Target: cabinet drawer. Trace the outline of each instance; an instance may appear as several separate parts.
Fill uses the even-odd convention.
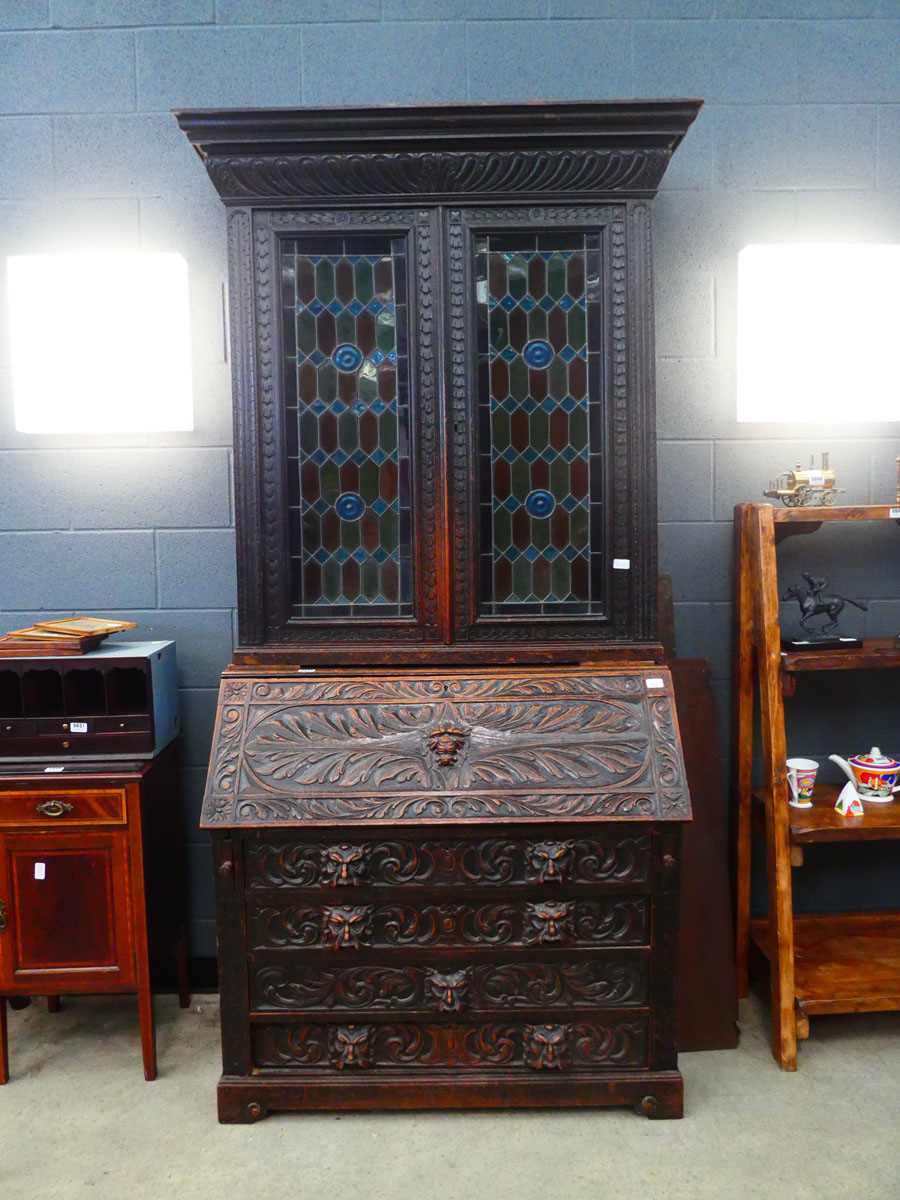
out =
[[[0,791],[0,827],[30,827],[38,825],[57,828],[84,825],[122,825],[127,822],[125,789],[104,789],[90,790],[72,789],[64,791],[48,790]]]
[[[453,947],[475,950],[497,948],[635,946],[648,945],[650,932],[650,897],[642,895],[603,895],[595,899],[579,897],[522,899],[513,896],[499,899],[481,897],[434,901],[398,898],[371,903],[352,903],[356,897],[344,893],[327,896],[329,903],[271,894],[248,896],[248,941],[254,951],[305,949],[321,949],[325,954],[352,949],[423,949]]]
[[[257,837],[246,841],[245,870],[248,888],[339,890],[351,894],[355,887],[410,890],[440,887],[536,887],[548,895],[561,885],[589,885],[596,888],[636,888],[651,880],[652,840],[647,832],[613,830],[556,840],[537,837],[492,837],[473,839],[427,839],[422,841],[388,838],[378,840],[336,837],[330,840]]]
[[[646,1005],[648,994],[648,959],[640,951],[608,956],[595,955],[571,959],[555,958],[539,961],[524,958],[486,963],[448,962],[430,966],[411,963],[337,963],[318,960],[314,965],[292,956],[277,962],[274,956],[250,969],[251,1006],[257,1011],[289,1011],[310,1014],[336,1012],[364,1018],[369,1013],[393,1012],[412,1014],[509,1012],[514,1010],[591,1009]]]
[[[373,1024],[310,1024],[274,1023],[256,1024],[252,1031],[253,1056],[256,1067],[315,1073],[360,1072],[375,1069],[437,1070],[480,1071],[495,1069],[527,1075],[537,1072],[570,1072],[642,1067],[647,1065],[648,1017],[635,1014],[611,1020],[588,1018],[561,1023],[526,1022],[511,1020],[482,1023],[439,1024],[404,1022]]]

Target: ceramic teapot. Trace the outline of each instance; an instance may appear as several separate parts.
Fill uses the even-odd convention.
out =
[[[840,766],[863,799],[886,801],[890,800],[894,792],[900,791],[897,781],[900,770],[900,762],[882,754],[878,747],[873,747],[868,754],[858,755],[850,758],[849,762],[837,755],[829,756],[830,760]]]

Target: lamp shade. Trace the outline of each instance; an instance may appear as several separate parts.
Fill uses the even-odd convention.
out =
[[[739,421],[825,424],[900,421],[900,244],[769,244],[744,247],[738,257],[737,352],[737,415]]]
[[[183,257],[171,252],[103,252],[18,255],[7,259],[13,391],[16,429],[30,433],[124,433],[192,430],[193,424],[189,306],[187,265]]]

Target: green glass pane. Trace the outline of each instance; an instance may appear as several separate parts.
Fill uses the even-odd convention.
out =
[[[338,465],[330,461],[322,465],[320,470],[321,488],[321,495],[323,500],[328,503],[333,503],[341,492],[339,469]]]
[[[359,446],[358,433],[358,421],[356,415],[351,411],[346,411],[338,417],[338,440],[340,448],[347,454],[351,454]]]
[[[379,468],[377,464],[371,461],[366,461],[359,469],[359,492],[366,504],[371,506],[378,499],[379,491]]]
[[[562,600],[569,596],[571,590],[570,575],[570,564],[561,554],[553,562],[551,568],[551,582],[552,592],[558,599]]]
[[[376,317],[376,342],[378,347],[383,353],[387,353],[394,349],[396,340],[395,333],[395,312],[391,309],[385,308]]]
[[[586,345],[586,314],[580,307],[574,306],[567,315],[568,327],[568,343],[575,350],[584,349]]]
[[[354,343],[356,339],[356,321],[354,316],[348,309],[344,309],[337,317],[336,322],[336,334],[338,343]]]
[[[509,366],[509,394],[518,401],[524,401],[529,394],[529,385],[528,368],[521,357],[517,357]]]
[[[554,254],[550,259],[547,265],[547,292],[554,299],[558,300],[565,294],[566,284],[566,264],[564,259],[559,255]]]
[[[374,284],[372,266],[366,259],[360,259],[355,265],[355,286],[356,296],[363,305],[368,303],[374,298]]]
[[[572,545],[577,549],[586,548],[589,544],[589,511],[587,507],[577,507],[570,513],[570,533]]]
[[[508,333],[508,323],[504,310],[498,307],[491,311],[490,320],[490,339],[492,347],[498,352],[507,346],[509,340]]]
[[[518,499],[524,501],[531,489],[531,475],[529,463],[523,458],[517,458],[511,466],[511,492]]]
[[[548,387],[550,395],[555,399],[562,399],[568,392],[568,373],[565,361],[557,355],[552,361],[548,373]]]
[[[533,518],[531,522],[531,537],[533,545],[540,550],[546,549],[550,543],[550,520],[546,518],[542,519]]]
[[[526,600],[531,591],[531,565],[523,555],[513,565],[513,591],[516,598],[522,601]]]
[[[383,549],[389,553],[395,552],[398,545],[398,524],[396,514],[390,510],[384,513],[380,519],[380,543]]]
[[[530,445],[537,450],[542,450],[547,447],[549,439],[549,414],[541,408],[532,413],[530,417]]]
[[[297,341],[298,349],[305,355],[311,354],[316,347],[316,327],[315,318],[311,312],[307,309],[297,315]]]
[[[492,430],[493,444],[495,451],[499,453],[510,446],[510,415],[501,409],[496,409],[492,415]]]
[[[587,412],[585,408],[577,407],[569,415],[569,444],[578,451],[588,446],[588,435]]]
[[[507,267],[508,289],[511,296],[518,300],[522,299],[527,292],[528,272],[527,260],[519,255],[510,255]]]
[[[550,473],[550,489],[555,499],[560,503],[570,493],[570,466],[563,458],[559,458],[551,464]]]
[[[318,422],[316,416],[307,410],[301,413],[299,425],[300,449],[303,454],[312,454],[318,446]]]
[[[318,397],[327,404],[333,402],[337,394],[337,371],[332,362],[328,361],[320,366],[318,370]]]
[[[528,335],[529,339],[546,339],[547,335],[547,315],[542,308],[535,308],[528,314]]]
[[[378,394],[377,375],[372,365],[367,363],[360,370],[357,377],[357,388],[360,399],[367,404],[374,402]]]
[[[395,413],[391,410],[387,410],[379,417],[379,442],[381,449],[387,452],[391,452],[397,448],[397,421]]]
[[[511,518],[509,513],[504,507],[498,507],[493,514],[493,524],[494,532],[493,536],[494,546],[501,551],[508,548],[511,543]]]
[[[374,560],[370,559],[365,562],[362,567],[361,578],[362,591],[367,600],[374,601],[379,593],[379,564]]]
[[[358,521],[341,521],[341,544],[343,548],[349,551],[355,550],[361,543],[361,523]]]
[[[327,258],[321,258],[316,267],[316,297],[326,306],[335,297],[334,276],[334,268],[332,262]]]
[[[331,602],[336,602],[341,594],[342,575],[340,565],[335,559],[331,559],[324,564],[323,571],[323,590],[325,598]]]

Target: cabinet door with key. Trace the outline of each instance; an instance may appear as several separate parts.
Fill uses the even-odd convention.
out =
[[[0,836],[0,993],[24,993],[65,992],[127,991],[135,986],[135,965],[131,930],[129,855],[125,830],[54,830],[5,831]]]

